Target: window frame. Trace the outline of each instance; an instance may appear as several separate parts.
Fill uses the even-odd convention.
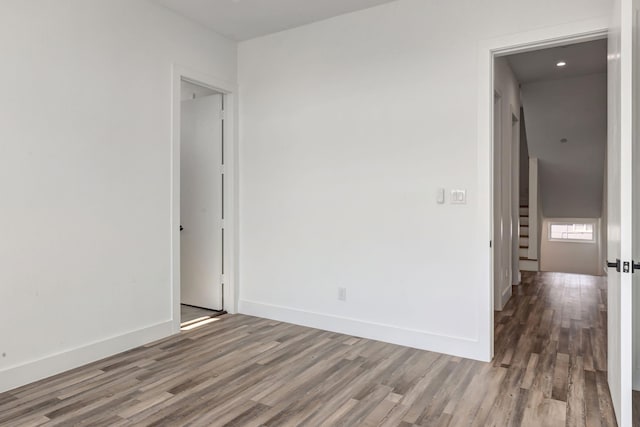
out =
[[[580,219],[569,219],[559,220],[549,219],[547,234],[547,239],[549,242],[572,243],[583,243],[596,244],[598,241],[598,221],[594,220]],[[572,239],[552,238],[552,227],[555,225],[576,225],[574,224],[587,225],[593,225],[592,239]]]

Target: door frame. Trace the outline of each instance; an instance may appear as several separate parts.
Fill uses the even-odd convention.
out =
[[[486,309],[480,309],[478,323],[478,338],[483,361],[490,362],[494,356],[494,270],[493,249],[490,244],[494,232],[493,155],[494,65],[494,59],[501,56],[552,47],[607,38],[610,24],[608,15],[600,18],[538,29],[485,40],[479,42],[478,95],[478,115],[477,120],[478,142],[477,146],[478,158],[478,209],[477,216],[479,232],[478,253],[483,254],[480,264],[482,271],[479,289],[481,298]]]
[[[493,89],[494,95],[494,99],[492,117],[493,122],[492,125],[492,148],[492,173],[497,174],[500,179],[500,183],[498,191],[496,191],[496,176],[492,176],[493,193],[492,206],[494,214],[497,210],[501,215],[504,201],[503,198],[504,194],[502,190],[504,175],[502,156],[500,156],[496,166],[496,156],[495,149],[497,141],[500,148],[504,146],[503,118],[502,115],[505,100],[500,90],[495,85]],[[504,286],[502,274],[504,270],[503,259],[504,255],[503,238],[499,228],[497,231],[495,227],[497,221],[504,232],[504,221],[499,219],[499,215],[492,216],[493,225],[493,231],[491,240],[492,253],[498,256],[493,256],[493,267],[494,275],[492,279],[494,296],[493,301],[493,309],[496,310],[497,305],[502,305]],[[495,269],[498,267],[500,279],[496,281]],[[496,110],[501,114],[498,118],[495,114]]]
[[[520,228],[520,216],[519,212],[521,204],[520,199],[520,133],[521,123],[520,108],[516,109],[517,108],[510,104],[511,142],[511,186],[511,204],[512,222],[511,226],[512,240],[511,245],[512,267],[512,285],[517,285],[521,283],[521,276],[519,268],[519,262],[520,258],[519,254]]]
[[[170,243],[170,268],[172,332],[177,334],[180,330],[180,292],[180,203],[181,97],[181,81],[184,80],[216,91],[223,94],[224,104],[224,125],[223,129],[224,141],[224,202],[225,216],[224,221],[225,239],[223,251],[224,285],[223,289],[224,309],[230,313],[237,313],[238,277],[238,158],[238,118],[237,86],[208,74],[187,68],[173,63],[171,79],[172,100],[171,105],[171,120],[170,193],[171,210],[169,223]]]

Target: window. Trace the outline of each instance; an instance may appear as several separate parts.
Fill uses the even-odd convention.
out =
[[[595,241],[595,237],[594,230],[595,228],[593,223],[551,223],[549,231],[549,239],[556,241],[568,241],[591,242]]]

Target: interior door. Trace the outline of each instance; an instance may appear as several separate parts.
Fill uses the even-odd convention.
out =
[[[635,268],[640,262],[640,171],[637,166],[632,168],[633,180],[633,245],[632,250],[634,263],[637,264],[633,268],[635,272],[632,276],[632,284],[633,304],[632,308],[633,316],[632,336],[633,346],[632,368],[633,372],[632,386],[634,390],[640,390],[640,285],[640,272]],[[634,91],[633,110],[633,165],[640,165],[640,145],[638,141],[638,125],[640,122],[640,83],[640,68],[638,65],[638,58],[640,58],[640,26],[640,1],[634,1],[634,27],[635,33],[633,51],[635,55],[633,77]],[[640,414],[635,414],[634,419],[640,419]]]
[[[502,174],[503,162],[502,158],[503,154],[502,146],[503,142],[502,113],[502,97],[496,91],[494,94],[494,122],[493,166],[494,171],[493,182],[493,198],[494,202],[493,211],[494,220],[493,233],[493,260],[494,310],[498,311],[502,310],[502,295],[504,275],[503,260],[503,242],[504,238],[503,203]]]
[[[222,176],[221,172],[223,127],[222,116],[222,95],[216,94],[181,102],[181,178],[180,182],[181,250],[181,303],[217,310],[222,310],[222,286],[221,282],[222,268]]]
[[[615,0],[612,24],[609,36],[608,56],[609,60],[608,83],[609,111],[607,163],[608,227],[608,259],[611,263],[608,276],[608,379],[612,398],[619,426],[632,426],[632,421],[633,297],[632,286],[633,278],[631,265],[633,252],[634,182],[633,159],[634,151],[634,100],[635,96],[634,73],[634,62],[636,9],[634,0]],[[613,268],[615,260],[620,260],[619,268]]]
[[[512,220],[512,150],[513,146],[511,137],[512,133],[511,109],[508,101],[506,99],[502,106],[502,119],[501,123],[502,129],[501,160],[502,164],[500,182],[502,195],[501,200],[502,236],[501,246],[502,266],[503,275],[501,281],[501,292],[500,296],[502,309],[511,295],[511,288],[513,283],[512,274],[512,249],[514,236],[512,234],[513,225]]]

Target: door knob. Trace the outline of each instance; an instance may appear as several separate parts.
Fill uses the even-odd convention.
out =
[[[184,227],[181,225],[180,224],[179,230],[182,231],[184,230]]]
[[[616,262],[611,262],[607,261],[607,267],[612,268],[616,268],[616,272],[620,272],[620,259],[616,259]],[[640,268],[640,264],[638,267]]]
[[[636,262],[637,261],[632,261],[631,265],[631,269],[632,273],[635,273],[636,270],[640,270],[640,263]]]

